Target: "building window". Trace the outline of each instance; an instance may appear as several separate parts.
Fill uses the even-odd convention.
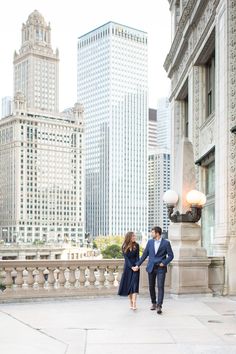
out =
[[[205,184],[206,186],[205,191],[206,189],[206,194],[207,196],[211,196],[215,195],[215,161],[213,161],[207,166],[206,167],[206,182]]]
[[[209,255],[213,255],[213,250],[212,248],[214,235],[215,219],[215,161],[211,161],[208,165],[204,166],[205,178],[205,192],[207,199],[206,205],[203,209],[202,222],[202,244],[206,249]]]
[[[182,135],[185,137],[189,137],[189,113],[188,94],[188,78],[184,83],[178,95],[177,100],[179,101],[181,112],[181,125]]]
[[[206,64],[206,95],[207,93],[206,102],[206,116],[209,117],[215,110],[215,58],[214,53]]]
[[[186,98],[184,100],[184,136],[187,137],[189,136],[189,122],[188,105],[188,96],[186,96]]]

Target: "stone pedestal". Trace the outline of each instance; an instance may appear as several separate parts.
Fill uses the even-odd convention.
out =
[[[208,267],[210,263],[207,256],[206,250],[202,247],[200,242],[201,238],[201,227],[194,223],[175,223],[170,225],[169,230],[169,238],[171,242],[175,258],[171,263],[171,274],[170,293],[175,294],[202,294],[211,293],[211,291],[208,287]]]
[[[236,295],[236,280],[235,271],[234,271],[236,268],[236,256],[235,258],[236,252],[236,242],[235,238],[232,237],[228,245],[227,259],[227,265],[226,272],[228,288],[227,294],[234,295]]]

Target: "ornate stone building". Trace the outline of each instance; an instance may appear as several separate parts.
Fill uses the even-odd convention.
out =
[[[172,44],[164,65],[171,82],[171,93],[170,97],[172,121],[172,176],[174,176],[178,167],[176,157],[177,147],[182,137],[187,137],[193,144],[197,181],[197,188],[207,195],[207,203],[203,210],[202,225],[202,243],[210,255],[225,257],[225,293],[236,294],[236,279],[235,274],[236,260],[236,137],[235,133],[236,119],[236,0],[169,0],[172,23]]]
[[[19,55],[15,53],[14,64],[14,102],[12,114],[1,119],[0,124],[0,240],[9,243],[54,242],[71,241],[84,243],[84,133],[83,106],[77,102],[66,114],[58,113],[58,52],[53,54],[50,37],[50,26],[46,24],[41,14],[35,10],[29,17],[22,29],[22,45]]]
[[[14,54],[14,96],[18,92],[24,93],[27,101],[27,108],[44,110],[50,112],[58,112],[59,102],[59,52],[57,48],[54,54],[51,44],[51,25],[46,23],[43,16],[35,9],[29,16],[25,24],[22,25],[22,44],[18,54],[16,51]]]

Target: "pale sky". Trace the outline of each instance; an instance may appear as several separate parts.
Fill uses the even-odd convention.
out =
[[[86,0],[82,1],[76,0],[7,0],[1,3],[0,20],[0,41],[1,45],[0,64],[0,98],[13,95],[13,54],[15,50],[19,51],[21,44],[21,33],[22,23],[25,23],[30,13],[37,9],[44,17],[46,22],[51,24],[51,35],[52,47],[54,50],[58,47],[60,60],[59,69],[60,110],[73,106],[77,98],[77,38],[82,35],[110,21],[116,22],[148,32],[149,78],[149,107],[156,108],[158,98],[169,95],[170,84],[163,66],[164,61],[170,48],[170,33],[171,33],[170,22],[169,2],[166,0],[121,0],[117,1],[111,0]]]

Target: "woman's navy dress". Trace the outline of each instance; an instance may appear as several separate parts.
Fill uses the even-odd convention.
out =
[[[134,266],[135,266],[139,259],[139,246],[140,245],[136,244],[136,249],[131,251],[129,249],[125,254],[123,251],[124,258],[125,260],[123,272],[120,283],[118,293],[118,295],[124,296],[128,296],[129,294],[138,293],[139,291],[139,269],[136,273],[131,269],[133,265]]]

